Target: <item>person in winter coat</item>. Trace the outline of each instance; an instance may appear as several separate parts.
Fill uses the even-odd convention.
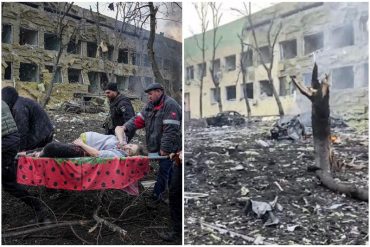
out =
[[[116,83],[108,83],[104,89],[107,99],[108,97],[110,110],[109,115],[106,121],[103,126],[105,129],[105,134],[110,135],[115,135],[115,129],[117,126],[121,126],[125,123],[130,119],[135,116],[135,113],[132,105],[130,99],[121,94],[118,90]],[[128,136],[129,141],[133,136]]]
[[[20,135],[18,132],[17,127],[10,110],[7,104],[2,100],[2,143],[1,147],[2,151],[1,163],[2,173],[2,188],[7,192],[17,198],[21,200],[27,205],[33,208],[33,209],[36,214],[36,222],[45,222],[49,220],[46,218],[47,212],[46,207],[38,200],[36,195],[32,195],[21,185],[17,183],[17,165],[15,159],[16,154],[19,150],[20,140]]]
[[[10,109],[15,121],[18,130],[20,135],[20,151],[30,150],[43,147],[48,143],[52,141],[54,132],[54,128],[47,114],[43,108],[36,102],[30,99],[19,96],[15,88],[10,86],[2,88],[2,99],[6,102]]]
[[[165,95],[163,87],[158,83],[151,83],[144,92],[148,94],[148,102],[141,112],[124,124],[124,129],[127,134],[134,133],[136,129],[145,128],[147,151],[150,153],[158,153],[163,156],[178,152],[182,148],[181,135],[182,110],[178,103],[172,98],[166,95]],[[169,180],[172,163],[170,159],[163,159],[159,161],[159,169],[156,182],[153,191],[155,200],[163,200],[162,194],[165,190]]]

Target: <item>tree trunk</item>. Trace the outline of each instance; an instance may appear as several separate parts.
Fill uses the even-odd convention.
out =
[[[149,60],[152,66],[153,73],[156,81],[162,84],[168,94],[171,95],[173,94],[172,90],[170,90],[170,85],[166,85],[163,76],[162,76],[155,59],[154,44],[155,37],[156,23],[156,14],[158,10],[158,8],[154,6],[153,2],[149,2],[150,16],[150,33],[147,45],[147,49]]]
[[[56,83],[57,76],[57,72],[60,58],[63,52],[63,50],[62,39],[60,39],[61,44],[58,52],[56,60],[53,66],[53,75],[52,80],[48,86],[46,92],[46,94],[43,101],[41,105],[45,109],[46,106],[50,100],[50,98],[53,88],[54,83]]]
[[[320,84],[317,78],[318,75],[317,70],[317,66],[315,63],[312,78],[312,89],[307,88],[302,84],[296,81],[294,77],[292,77],[292,82],[296,85],[300,92],[310,99],[312,103],[312,123],[314,144],[315,160],[316,166],[320,168],[316,172],[316,174],[324,186],[335,192],[343,193],[351,197],[364,201],[368,201],[368,188],[359,188],[354,184],[349,184],[339,183],[333,179],[331,172],[330,171],[331,163],[330,155],[331,157],[330,126],[329,90],[328,75]]]
[[[199,98],[200,110],[199,108],[200,112],[200,118],[202,119],[203,116],[202,107],[203,102],[202,104],[203,94],[202,96],[203,88],[203,74],[201,75],[200,84],[200,91]]]
[[[222,112],[222,103],[221,94],[221,90],[219,84],[217,84],[216,87],[216,92],[218,104],[219,112]]]
[[[279,114],[280,117],[284,116],[284,112],[282,104],[280,100],[279,95],[277,92],[273,82],[273,79],[271,73],[271,69],[268,73],[269,82],[272,88],[274,98],[275,98],[278,108]]]

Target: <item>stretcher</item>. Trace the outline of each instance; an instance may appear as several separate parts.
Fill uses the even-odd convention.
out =
[[[148,173],[150,168],[149,166],[150,160],[168,159],[168,156],[160,156],[157,154],[150,154],[146,156],[122,157],[108,158],[91,157],[71,158],[39,158],[28,156],[18,156],[17,183],[30,186],[44,186],[48,188],[79,191],[90,190],[113,189],[130,189],[134,185]]]

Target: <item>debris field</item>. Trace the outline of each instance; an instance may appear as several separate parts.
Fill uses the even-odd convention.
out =
[[[368,203],[359,201],[331,191],[321,185],[314,172],[310,172],[308,168],[314,166],[313,139],[310,137],[297,140],[271,140],[270,131],[274,123],[271,119],[256,118],[242,126],[204,127],[197,125],[186,127],[185,134],[185,222],[184,234],[185,244],[220,244],[224,245],[237,244],[308,244],[312,245],[325,244],[368,244]],[[353,183],[359,186],[368,186],[368,137],[367,130],[357,131],[349,127],[332,128],[332,135],[337,137],[334,146],[336,158],[343,161],[342,171],[334,173],[334,177],[344,182]],[[272,212],[278,220],[278,224],[269,224],[265,217],[258,218],[256,213],[248,211],[246,215],[246,203],[252,201],[270,203],[274,201],[275,207]]]

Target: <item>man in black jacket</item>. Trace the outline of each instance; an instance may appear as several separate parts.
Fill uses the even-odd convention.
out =
[[[25,151],[43,147],[48,143],[52,141],[53,137],[53,130],[54,128],[47,114],[43,108],[36,102],[30,99],[19,96],[15,88],[9,86],[2,89],[2,99],[6,102],[9,107],[11,111],[18,129],[20,136],[20,151]]]
[[[142,111],[124,125],[125,131],[129,134],[135,132],[136,129],[145,128],[147,149],[149,153],[157,153],[163,156],[178,152],[181,148],[182,144],[181,139],[181,127],[182,113],[181,108],[177,102],[172,98],[164,94],[163,87],[158,83],[152,83],[147,87],[145,91],[148,95],[148,101],[149,101]],[[172,162],[169,159],[159,160],[159,169],[156,183],[154,187],[154,198],[157,200],[162,200],[162,194],[165,190],[169,179]]]
[[[20,136],[17,129],[16,124],[13,118],[9,108],[7,104],[2,100],[2,156],[1,160],[2,176],[2,186],[5,191],[18,198],[28,205],[33,208],[36,214],[36,222],[43,222],[47,221],[46,217],[47,211],[46,207],[42,205],[35,195],[31,195],[22,185],[18,184],[16,180],[17,168],[15,160],[15,156],[19,150],[20,140]]]
[[[105,134],[110,135],[115,135],[115,129],[117,126],[121,126],[125,123],[130,119],[135,116],[134,110],[130,100],[119,92],[116,83],[108,83],[104,89],[105,94],[109,101],[110,110],[110,114],[105,123],[103,127],[105,128]],[[132,135],[127,138],[132,139]]]

